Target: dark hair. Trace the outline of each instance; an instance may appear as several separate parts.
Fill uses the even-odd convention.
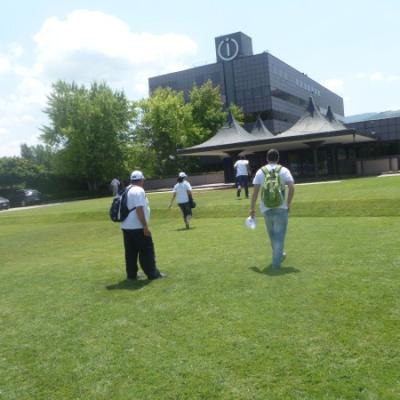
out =
[[[177,180],[178,183],[184,182],[182,181],[186,178],[182,177],[178,177]]]
[[[270,162],[278,162],[279,160],[279,154],[278,150],[274,149],[270,149],[267,153],[267,161]]]

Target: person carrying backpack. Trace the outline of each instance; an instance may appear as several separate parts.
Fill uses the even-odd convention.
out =
[[[267,164],[258,170],[254,178],[253,183],[254,187],[251,202],[251,206],[249,216],[255,218],[255,207],[259,192],[261,192],[261,196],[260,209],[264,217],[267,231],[271,243],[272,251],[272,268],[276,269],[280,267],[283,260],[286,256],[284,252],[284,245],[288,222],[288,216],[290,208],[294,195],[295,188],[294,181],[290,171],[286,168],[278,164],[279,160],[279,152],[275,149],[270,149],[267,154]],[[286,186],[288,189],[286,197]]]
[[[131,173],[131,185],[126,189],[126,206],[127,210],[120,225],[123,233],[127,279],[132,280],[137,280],[138,267],[137,263],[138,259],[141,267],[149,280],[153,280],[167,276],[157,269],[154,246],[151,233],[149,228],[150,210],[148,199],[143,188],[144,184],[144,174],[140,171],[136,170]]]
[[[187,176],[185,172],[180,172],[178,176],[177,183],[172,190],[173,194],[169,206],[170,209],[176,196],[177,200],[177,203],[180,208],[181,209],[186,228],[186,230],[190,228],[189,224],[192,216],[193,201],[192,192],[192,188],[190,184],[187,180]]]

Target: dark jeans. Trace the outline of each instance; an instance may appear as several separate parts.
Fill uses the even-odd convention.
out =
[[[192,209],[189,202],[185,202],[187,203],[178,203],[178,205],[180,208],[182,212],[185,223],[186,222],[186,218],[189,214],[191,217],[192,213]]]
[[[154,279],[160,276],[160,273],[156,266],[154,244],[151,236],[145,236],[143,229],[134,229],[132,230],[123,230],[123,235],[125,251],[125,257],[127,277],[129,279],[136,279],[138,270],[137,260],[139,256],[139,262],[142,269],[148,278],[149,279]]]
[[[244,188],[246,197],[250,196],[249,195],[248,188],[248,176],[246,175],[240,175],[236,177],[237,195],[237,197],[240,197],[241,189],[242,188]]]

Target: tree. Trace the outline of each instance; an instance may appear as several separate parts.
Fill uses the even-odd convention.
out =
[[[194,86],[190,92],[189,96],[192,109],[192,113],[193,121],[199,128],[197,137],[193,137],[191,141],[193,145],[201,143],[210,138],[222,127],[227,117],[226,112],[224,112],[224,105],[220,94],[220,90],[218,86],[214,87],[211,81],[209,80],[201,86]]]
[[[230,112],[231,112],[234,117],[238,122],[238,123],[243,124],[244,120],[244,113],[241,107],[233,103],[231,103],[229,107]]]
[[[122,173],[124,169],[124,162],[125,148],[132,133],[132,124],[135,114],[132,104],[128,101],[123,92],[114,91],[104,83],[92,83],[89,89],[76,84],[59,81],[53,85],[53,90],[48,99],[48,106],[45,110],[51,124],[42,128],[42,140],[53,149],[58,151],[57,162],[57,168],[59,173],[86,181],[89,189],[96,189],[101,182],[108,181],[111,177]]]
[[[39,166],[30,160],[25,159],[20,157],[2,157],[0,160],[0,187],[13,187],[25,184],[37,178],[42,172]]]
[[[29,146],[23,142],[20,147],[20,152],[21,158],[28,160],[40,167],[46,172],[49,173],[53,171],[55,153],[50,146],[39,145],[33,146]]]
[[[186,147],[192,143],[193,138],[198,136],[197,128],[193,121],[191,104],[185,103],[182,92],[177,92],[169,88],[158,88],[150,98],[142,100],[138,102],[138,118],[134,136],[135,146],[141,146],[145,151],[146,158],[153,161],[153,170],[150,175],[164,176],[176,174],[177,169],[187,165],[187,161],[181,158],[177,158],[177,148],[181,148]]]

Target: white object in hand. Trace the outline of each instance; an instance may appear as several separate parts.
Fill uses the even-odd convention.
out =
[[[245,224],[247,228],[254,230],[256,227],[256,219],[249,216],[245,221]]]

